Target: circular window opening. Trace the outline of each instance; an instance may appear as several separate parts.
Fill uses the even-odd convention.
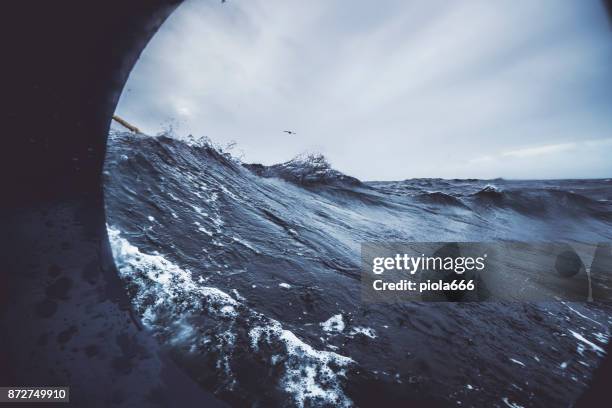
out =
[[[117,108],[104,171],[108,229],[116,264],[142,322],[194,380],[233,405],[361,406],[417,400],[466,405],[555,406],[577,399],[601,358],[608,338],[609,312],[596,305],[553,303],[367,303],[361,297],[361,244],[370,242],[531,241],[609,241],[612,191],[610,162],[612,101],[601,86],[612,70],[612,47],[602,6],[597,3],[575,3],[405,2],[285,2],[238,1],[185,3],[168,19],[135,66]]]

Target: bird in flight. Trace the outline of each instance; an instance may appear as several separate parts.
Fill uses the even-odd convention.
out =
[[[288,134],[291,135],[295,135],[296,133],[290,130],[284,130],[283,132]]]

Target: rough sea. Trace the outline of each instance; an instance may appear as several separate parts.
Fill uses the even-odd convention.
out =
[[[597,302],[507,302],[366,304],[360,298],[360,246],[362,242],[469,241],[527,241],[612,242],[612,180],[551,180],[539,181],[418,179],[366,182],[335,171],[321,155],[305,155],[274,166],[245,164],[208,141],[180,140],[165,136],[149,137],[114,131],[110,133],[104,175],[108,231],[117,268],[141,322],[194,380],[233,406],[265,407],[276,406],[405,406],[405,401],[420,399],[449,406],[566,407],[586,389],[592,373],[604,357],[612,320],[612,307]]]

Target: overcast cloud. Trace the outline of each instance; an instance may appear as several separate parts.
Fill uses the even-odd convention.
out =
[[[207,136],[222,144],[235,139],[246,161],[270,164],[284,161],[306,150],[324,153],[338,170],[365,180],[395,180],[415,177],[542,178],[612,177],[612,33],[602,6],[598,0],[394,1],[354,0],[229,0],[223,4],[218,0],[187,1],[168,19],[143,53],[129,79],[116,112],[150,134],[156,134],[172,121],[177,135]],[[297,135],[287,135],[283,130],[294,130]]]

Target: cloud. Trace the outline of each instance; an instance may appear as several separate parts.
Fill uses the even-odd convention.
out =
[[[390,0],[383,5],[372,0],[314,1],[234,0],[227,2],[187,1],[170,17],[147,47],[132,73],[116,112],[154,135],[170,120],[178,134],[206,135],[223,144],[234,139],[245,153],[245,160],[270,164],[286,160],[301,152],[317,150],[325,154],[336,168],[363,179],[402,179],[410,177],[546,177],[568,173],[555,157],[588,147],[581,141],[601,139],[612,135],[612,97],[606,85],[612,72],[612,46],[610,29],[599,0],[486,1]],[[607,147],[593,147],[571,167],[578,175],[612,173],[612,163],[592,168]],[[505,164],[520,159],[520,167],[512,168]],[[287,136],[285,129],[297,131],[297,135]]]
[[[481,156],[470,159],[466,162],[466,168],[479,168],[481,172],[488,174],[488,178],[494,178],[494,171],[501,171],[507,174],[512,174],[511,178],[529,179],[532,171],[537,170],[540,178],[603,178],[608,177],[609,171],[608,157],[612,157],[612,138],[602,138],[600,139],[586,140],[555,144],[530,146],[519,149]]]
[[[505,156],[522,158],[536,156],[540,156],[554,154],[560,152],[571,150],[576,148],[576,143],[562,143],[560,144],[555,144],[531,147],[515,150],[504,152],[500,155]]]

